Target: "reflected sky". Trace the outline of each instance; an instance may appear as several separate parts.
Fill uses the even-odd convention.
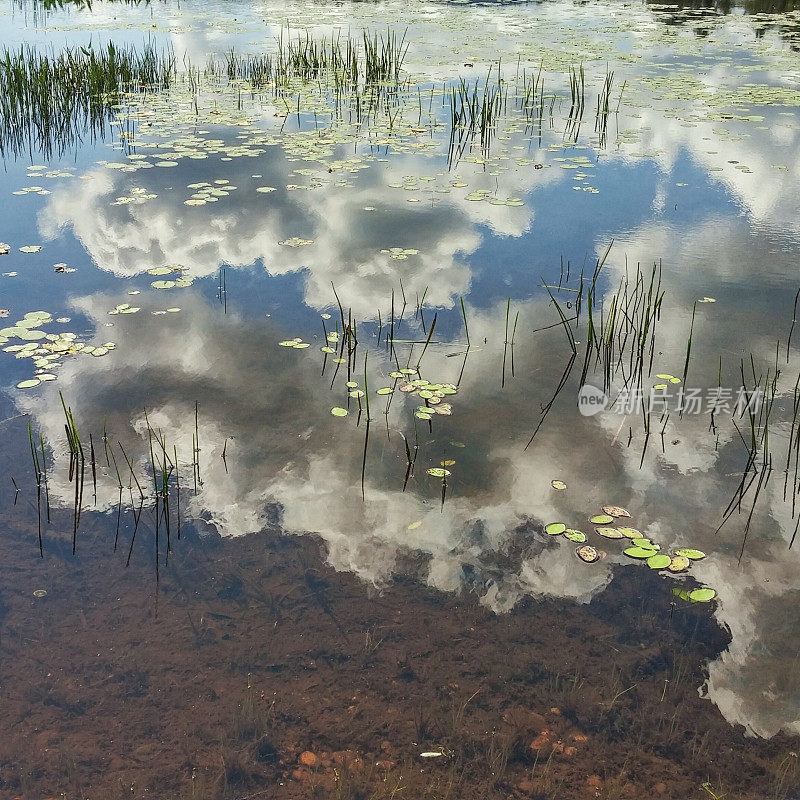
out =
[[[286,531],[321,535],[333,565],[380,587],[409,553],[425,559],[429,584],[446,591],[474,590],[486,605],[502,613],[526,595],[568,597],[584,603],[607,586],[615,568],[635,569],[616,544],[590,534],[609,555],[591,566],[577,561],[572,542],[534,535],[534,524],[559,519],[590,532],[587,518],[608,502],[629,508],[636,526],[668,548],[690,545],[710,553],[690,574],[719,593],[715,615],[733,634],[730,648],[709,666],[708,695],[730,720],[766,737],[785,727],[800,731],[796,710],[800,689],[786,677],[800,640],[792,612],[800,562],[788,545],[798,520],[783,496],[783,475],[773,478],[759,501],[742,561],[743,516],[716,530],[745,463],[744,447],[729,419],[713,435],[707,415],[671,416],[643,456],[642,418],[613,412],[582,418],[575,407],[586,328],[577,331],[581,356],[530,448],[525,447],[569,360],[569,347],[543,282],[569,310],[582,268],[588,276],[614,240],[597,286],[607,297],[625,276],[660,263],[665,294],[652,370],[681,376],[694,301],[715,300],[697,305],[688,385],[706,388],[722,383],[737,388],[742,357],[765,372],[780,344],[780,417],[773,434],[777,454],[787,444],[798,352],[786,346],[798,276],[798,70],[785,41],[742,17],[714,19],[707,36],[673,26],[658,7],[559,3],[487,9],[427,3],[380,6],[381,20],[410,19],[408,69],[414,77],[389,131],[384,117],[370,128],[305,112],[292,119],[274,96],[244,97],[219,84],[205,87],[196,108],[185,86],[138,102],[134,143],[110,129],[106,144],[81,146],[37,171],[24,159],[6,163],[0,239],[12,247],[0,260],[0,302],[12,321],[40,308],[69,321],[42,326],[96,345],[113,339],[117,348],[99,359],[80,354],[65,358],[55,380],[25,392],[13,387],[33,374],[31,362],[5,351],[0,368],[5,387],[54,448],[51,497],[71,503],[59,392],[64,394],[84,429],[113,431],[142,470],[149,459],[144,409],[189,471],[197,401],[202,484],[186,511],[226,536],[258,531],[276,504]],[[198,63],[227,49],[258,51],[287,22],[325,32],[374,23],[342,5],[314,8],[243,4],[223,24],[213,7],[198,14],[191,5],[125,9],[99,4],[92,15],[58,12],[36,19],[8,4],[11,39],[53,45],[114,34],[134,44],[149,34]],[[500,69],[508,83],[541,65],[554,102],[538,129],[510,102],[487,154],[476,142],[451,166],[442,80],[482,75],[497,52],[509,53]],[[423,346],[398,341],[396,362],[378,339],[377,317],[389,319],[393,292],[396,312],[407,300],[397,338],[424,341],[435,312],[438,322],[420,369],[426,380],[458,384],[451,416],[435,416],[432,426],[413,417],[420,400],[394,392],[390,402],[373,390],[394,384],[389,372],[418,360]],[[347,368],[318,350],[339,316],[334,289],[360,326],[355,382],[370,386],[372,419],[364,462],[365,416],[347,393]],[[588,72],[587,111],[576,142],[564,138],[568,65],[583,61]],[[594,104],[607,68],[615,70],[613,101],[622,93],[602,147],[594,127]],[[103,463],[98,477],[97,506],[115,516],[117,476]],[[179,265],[191,287],[161,291],[151,285],[164,265]],[[420,447],[414,472],[405,489],[405,436]],[[425,470],[453,459],[444,504],[439,480]],[[517,313],[512,372],[505,325],[508,300],[512,324]],[[212,202],[186,205],[204,184],[217,191]],[[295,336],[311,344],[306,351],[277,346]],[[136,314],[108,315],[123,302],[141,308]],[[462,298],[472,344],[466,358]],[[225,269],[226,303],[218,298],[221,267]],[[347,418],[332,417],[331,406],[349,406]],[[38,184],[48,193],[10,194]],[[561,494],[550,485],[557,477],[569,485]],[[24,245],[43,245],[40,253],[19,253]],[[391,247],[417,251],[397,259]],[[56,274],[55,263],[77,271]]]

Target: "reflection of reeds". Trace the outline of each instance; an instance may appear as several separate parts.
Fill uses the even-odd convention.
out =
[[[610,71],[606,74],[601,91],[598,95],[595,119],[595,131],[599,136],[599,143],[601,147],[605,147],[608,118],[610,111],[610,96],[613,85],[614,77],[613,71]]]
[[[278,39],[276,53],[270,54],[240,56],[232,50],[224,55],[224,66],[209,60],[205,73],[213,75],[224,74],[230,80],[244,80],[254,89],[273,88],[277,90],[287,85],[292,78],[307,81],[327,80],[334,89],[364,89],[375,90],[387,85],[399,84],[402,67],[408,48],[405,32],[400,36],[390,29],[385,34],[363,31],[360,39],[349,36],[347,38],[316,36],[308,31],[294,36],[288,28]]]
[[[15,156],[31,148],[39,149],[48,157],[55,148],[61,151],[67,142],[81,140],[87,130],[91,136],[102,136],[112,113],[111,106],[116,103],[124,92],[144,92],[169,87],[175,77],[175,58],[170,50],[159,50],[150,42],[142,48],[122,47],[109,43],[106,48],[80,47],[64,49],[57,54],[44,54],[29,46],[14,51],[5,50],[0,57],[0,155],[8,151]]]
[[[65,425],[70,455],[69,470],[69,480],[75,482],[74,497],[73,522],[73,537],[72,550],[74,556],[76,552],[77,534],[81,513],[85,471],[85,456],[73,415],[71,409],[67,407],[62,394],[59,393],[66,420]]]
[[[39,460],[39,454],[34,442],[31,422],[29,420],[28,425],[28,433],[37,489],[37,510],[38,540],[40,555],[43,559],[42,521],[41,518],[41,493],[43,477],[43,467]]]
[[[451,86],[450,121],[450,138],[448,156],[450,165],[457,163],[467,148],[477,139],[483,151],[488,151],[492,141],[497,121],[507,102],[507,91],[498,71],[497,83],[490,83],[492,68],[483,83],[478,82],[470,83],[461,78],[457,85]]]

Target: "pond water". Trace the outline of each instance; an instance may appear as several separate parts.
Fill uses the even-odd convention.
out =
[[[553,2],[531,3],[108,3],[59,8],[5,0],[3,6],[0,263],[3,568],[0,574],[0,693],[10,734],[0,749],[2,797],[640,797],[799,798],[800,673],[798,451],[800,331],[794,331],[800,276],[800,13],[789,7]],[[76,62],[108,58],[108,44],[163,64],[165,80],[85,92]],[[35,52],[74,71],[32,79]]]

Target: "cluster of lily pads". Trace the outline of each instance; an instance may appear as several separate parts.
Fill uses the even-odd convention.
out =
[[[151,282],[151,286],[156,289],[186,288],[193,284],[193,278],[184,276],[185,266],[177,264],[172,264],[164,266],[152,268],[148,270],[149,275],[158,276],[176,275],[176,277],[169,279],[161,279]]]
[[[393,247],[388,249],[383,249],[379,252],[386,254],[391,258],[395,260],[405,260],[411,255],[416,255],[419,253],[419,249],[408,248]]]
[[[645,561],[649,568],[656,570],[666,570],[672,573],[682,573],[689,569],[692,562],[706,557],[705,552],[692,548],[679,548],[668,554],[659,552],[662,548],[635,528],[623,525],[611,526],[616,520],[630,518],[630,513],[622,507],[611,505],[602,506],[602,513],[591,516],[589,520],[597,534],[606,539],[625,540],[627,546],[622,552],[630,558]],[[605,557],[606,553],[588,544],[586,534],[579,530],[568,528],[563,522],[551,522],[543,528],[548,535],[555,536],[563,535],[567,539],[580,545],[576,550],[576,555],[584,562],[591,563]],[[688,601],[705,602],[712,600],[716,595],[715,590],[708,588],[700,588],[682,593]],[[557,489],[567,488],[563,481],[553,481],[552,486]]]
[[[77,334],[72,332],[48,333],[39,327],[53,322],[52,314],[45,311],[31,311],[11,326],[0,329],[0,345],[4,345],[3,351],[14,354],[17,359],[32,358],[35,369],[35,377],[20,381],[16,387],[20,389],[28,389],[37,386],[41,383],[56,380],[57,376],[53,372],[59,365],[63,357],[80,353],[97,357],[103,356],[116,347],[116,343],[110,342],[93,346],[77,341]],[[62,317],[55,321],[61,324],[69,323],[69,318]],[[21,343],[7,344],[14,339],[21,340]]]
[[[449,417],[452,413],[452,406],[450,402],[445,402],[445,398],[454,395],[458,392],[458,388],[452,383],[437,383],[419,378],[411,378],[418,370],[407,368],[389,373],[389,377],[406,380],[398,386],[399,391],[405,394],[414,395],[426,403],[415,410],[415,417],[424,421],[430,421],[435,414]]]
[[[197,182],[188,185],[188,188],[195,190],[193,194],[188,199],[184,201],[184,205],[195,206],[200,206],[212,202],[217,202],[220,198],[229,196],[231,192],[238,188],[230,184],[230,181],[226,179],[216,179],[213,183],[205,182]]]
[[[301,337],[296,337],[296,338],[279,342],[279,346],[292,348],[297,349],[306,349],[311,345],[308,343],[303,341]]]
[[[665,390],[668,388],[668,384],[681,384],[681,379],[674,376],[670,374],[664,373],[660,373],[655,376],[659,379],[665,382],[654,385],[654,390]]]

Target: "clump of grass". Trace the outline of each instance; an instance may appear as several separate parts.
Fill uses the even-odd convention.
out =
[[[348,38],[317,36],[307,32],[294,36],[288,28],[280,33],[275,53],[241,56],[232,50],[225,54],[223,66],[212,60],[206,67],[206,74],[227,76],[228,80],[244,80],[252,89],[261,90],[271,87],[277,91],[285,89],[293,79],[299,79],[306,82],[325,81],[336,90],[373,90],[386,85],[397,85],[400,81],[402,66],[408,50],[405,33],[399,36],[393,31],[382,34],[363,31],[360,38],[346,36]]]

